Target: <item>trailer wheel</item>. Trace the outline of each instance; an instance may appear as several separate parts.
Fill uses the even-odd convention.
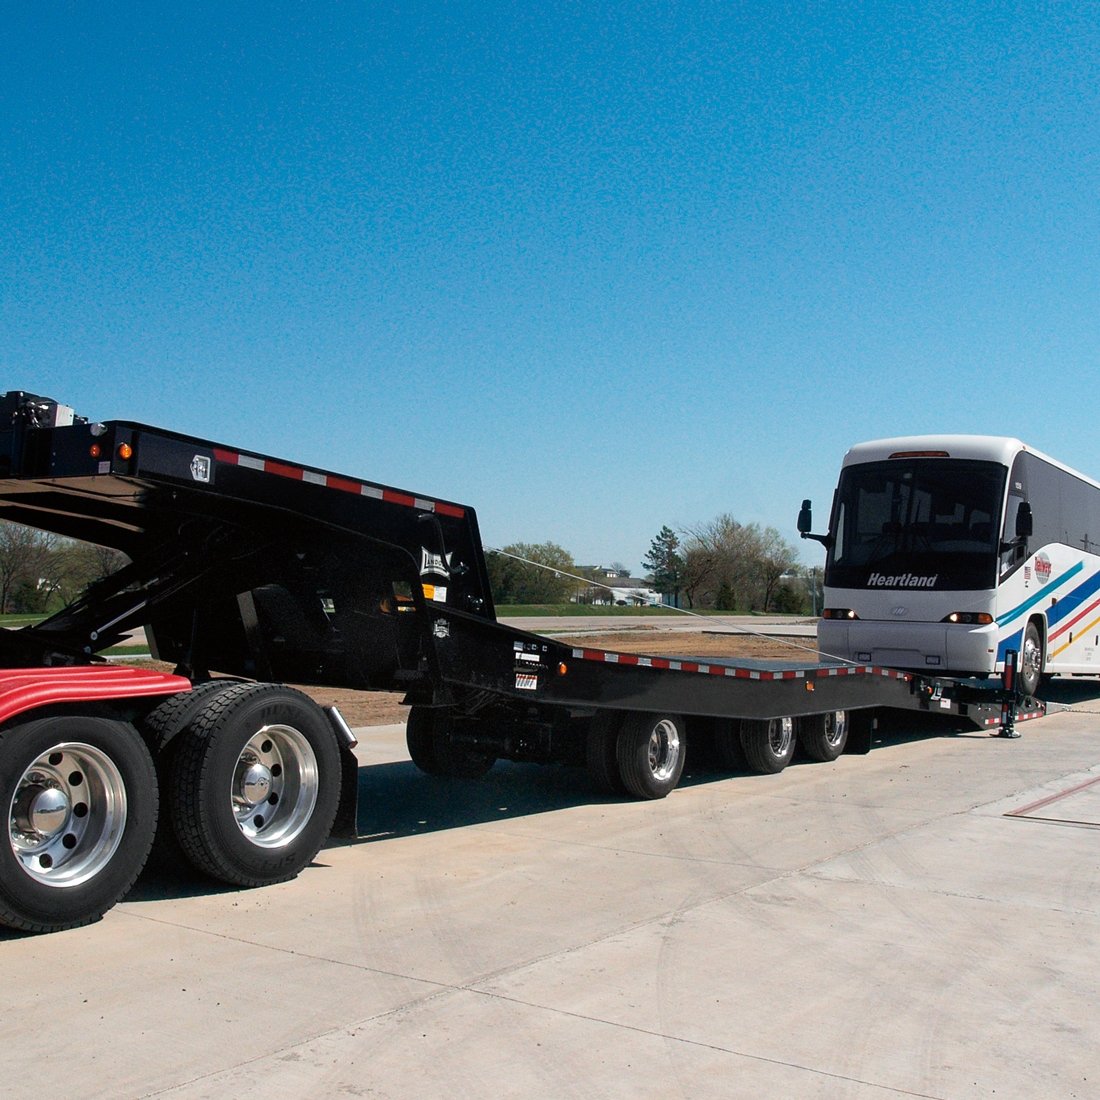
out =
[[[314,858],[329,835],[337,810],[341,787],[340,751],[333,732],[321,709],[301,692],[275,684],[239,684],[216,694],[178,736],[171,781],[173,822],[181,848],[194,866],[215,878],[239,886],[257,886],[291,879]]]
[[[593,784],[600,793],[622,795],[628,793],[620,772],[617,755],[617,743],[622,715],[613,711],[599,711],[591,720],[586,736],[586,767]]]
[[[677,716],[662,714],[629,713],[624,720],[617,739],[617,760],[620,776],[628,794],[640,799],[656,799],[665,797],[677,786],[683,770],[685,744],[683,719]]]
[[[845,711],[839,710],[817,715],[810,715],[798,721],[798,741],[806,755],[815,761],[824,762],[834,761],[843,753],[848,737],[848,719]]]
[[[760,720],[743,720],[741,728],[742,744],[749,767],[759,774],[774,774],[783,770],[792,760],[796,745],[793,719],[788,717]]]
[[[444,709],[413,705],[406,724],[406,741],[410,757],[419,770],[431,776],[471,779],[479,778],[488,772],[495,762],[495,757],[456,743],[451,740],[452,724],[450,712]]]
[[[734,718],[720,718],[715,720],[714,731],[714,740],[716,754],[721,767],[729,771],[743,770],[747,764],[741,738],[741,720]]]
[[[1039,629],[1034,620],[1030,620],[1024,631],[1019,659],[1018,673],[1020,690],[1024,695],[1033,696],[1039,690],[1045,662],[1045,652]]]
[[[127,892],[147,861],[156,825],[158,800],[152,757],[133,725],[99,717],[62,716],[32,720],[0,733],[0,802],[7,824],[7,841],[0,846],[0,922],[25,931],[46,932],[76,927],[96,921]]]

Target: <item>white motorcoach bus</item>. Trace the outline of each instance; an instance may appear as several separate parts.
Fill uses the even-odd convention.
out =
[[[818,628],[821,652],[862,663],[960,676],[984,676],[1002,670],[1007,650],[1019,652],[1020,687],[1033,695],[1043,674],[1100,674],[1100,484],[1012,438],[952,435],[895,438],[856,445],[845,455],[826,535],[813,535],[809,500],[798,517],[800,533],[826,546],[824,615]]]

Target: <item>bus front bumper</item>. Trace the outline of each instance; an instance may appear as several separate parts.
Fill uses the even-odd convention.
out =
[[[822,620],[818,628],[819,648],[823,655],[838,657],[861,664],[956,675],[986,675],[995,671],[997,651],[997,626],[970,626],[941,623]]]

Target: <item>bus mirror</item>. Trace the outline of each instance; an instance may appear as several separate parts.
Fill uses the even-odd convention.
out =
[[[1025,501],[1020,504],[1016,516],[1016,536],[1021,539],[1025,539],[1031,537],[1033,533],[1033,517],[1031,507],[1029,503]]]
[[[803,535],[807,535],[812,530],[812,505],[811,500],[807,499],[802,502],[801,509],[798,515],[797,526],[798,531]]]

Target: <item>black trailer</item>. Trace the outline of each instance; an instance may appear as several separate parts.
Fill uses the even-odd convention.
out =
[[[121,551],[129,562],[37,626],[0,632],[0,802],[7,819],[6,842],[0,842],[0,922],[26,930],[55,930],[96,920],[127,891],[142,868],[157,835],[200,869],[230,884],[254,886],[294,877],[335,829],[354,830],[356,778],[353,735],[335,708],[322,708],[287,683],[403,692],[411,706],[406,739],[414,763],[428,774],[476,778],[498,759],[584,764],[599,787],[639,798],[662,798],[678,785],[688,743],[707,741],[727,765],[777,773],[800,747],[815,760],[868,749],[877,716],[894,709],[950,715],[981,728],[1000,728],[1042,713],[1042,704],[1019,698],[1011,682],[994,688],[839,662],[779,663],[639,656],[583,649],[497,622],[475,512],[464,506],[126,421],[90,422],[54,401],[17,390],[0,397],[0,519]],[[172,673],[118,668],[100,655],[139,626]]]

